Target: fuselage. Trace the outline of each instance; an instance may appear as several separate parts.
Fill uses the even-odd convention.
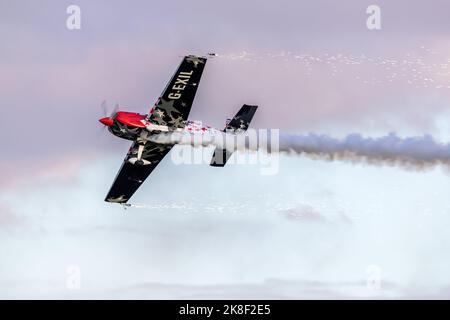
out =
[[[162,125],[152,123],[147,119],[147,115],[131,112],[118,111],[113,116],[102,118],[98,121],[107,126],[109,131],[114,135],[121,138],[129,140],[134,140],[141,136],[141,132],[145,130],[151,133],[156,134],[166,132],[187,132],[200,134],[205,133],[216,133],[222,131],[209,126],[203,126],[202,121],[186,121],[184,127],[175,129]]]

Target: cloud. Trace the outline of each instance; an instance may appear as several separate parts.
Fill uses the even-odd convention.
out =
[[[13,228],[20,225],[23,221],[22,222],[21,218],[14,214],[14,213],[8,206],[4,205],[0,205],[0,228],[4,229],[7,228]]]
[[[409,297],[414,291],[410,283],[426,288],[430,297],[446,286],[444,269],[450,262],[447,257],[435,253],[447,251],[449,243],[443,212],[447,202],[437,201],[448,189],[447,179],[435,172],[422,174],[375,168],[335,165],[298,158],[282,157],[280,174],[273,176],[261,176],[256,165],[229,166],[220,170],[207,166],[174,165],[167,157],[133,198],[133,202],[144,206],[125,210],[118,206],[106,204],[102,200],[120,164],[121,157],[111,156],[83,162],[69,183],[59,180],[39,180],[2,191],[1,200],[17,216],[27,223],[15,227],[13,232],[1,233],[0,248],[8,258],[0,266],[1,297],[92,298],[110,297],[121,298],[141,296],[160,298],[203,297],[210,294],[215,297],[270,298],[296,298]],[[383,290],[373,292],[366,287],[366,267],[375,264],[383,270]],[[81,269],[81,291],[71,291],[66,288],[67,268],[74,265]],[[396,190],[405,182],[410,190],[401,195]],[[427,195],[430,185],[434,185],[435,195]],[[239,177],[239,183],[230,186],[229,180]],[[286,220],[286,214],[298,218]]]
[[[352,223],[352,220],[348,217],[341,211],[336,212],[334,216],[326,216],[320,213],[317,209],[310,205],[306,204],[299,204],[293,207],[279,210],[279,213],[285,217],[290,220],[295,220],[300,222],[313,223]]]

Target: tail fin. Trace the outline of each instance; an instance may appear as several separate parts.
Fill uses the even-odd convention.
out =
[[[226,132],[238,134],[239,133],[243,133],[247,130],[252,119],[257,109],[257,106],[243,105],[236,115],[227,123],[225,129],[222,131]],[[210,166],[223,167],[231,156],[233,154],[230,151],[217,147],[214,152]]]

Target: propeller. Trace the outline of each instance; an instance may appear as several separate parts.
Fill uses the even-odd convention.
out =
[[[101,108],[103,117],[99,120],[103,125],[101,129],[100,129],[103,134],[105,129],[113,124],[113,121],[118,111],[119,107],[120,106],[116,103],[114,107],[111,112],[108,112],[109,108],[106,101],[105,99],[101,104]]]
[[[101,107],[103,115],[103,116],[99,121],[106,126],[111,126],[116,115],[118,111],[119,105],[116,103],[113,109],[109,115],[107,114],[109,113],[108,110],[109,109],[105,100],[101,103]]]
[[[110,114],[108,116],[108,110],[109,108],[105,99],[101,104],[101,107],[103,115],[106,118],[114,118],[119,108],[119,104],[117,102],[115,105]]]

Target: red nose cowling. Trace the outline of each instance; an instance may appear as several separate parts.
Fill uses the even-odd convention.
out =
[[[106,126],[112,126],[113,124],[113,119],[109,117],[107,117],[99,119],[100,122]]]

